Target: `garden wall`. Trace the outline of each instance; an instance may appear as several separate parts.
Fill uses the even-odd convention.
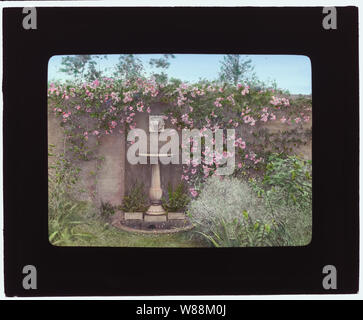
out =
[[[83,161],[79,160],[76,165],[81,168],[80,181],[80,186],[84,191],[81,196],[81,199],[94,202],[98,207],[102,202],[109,202],[114,205],[120,205],[124,195],[135,182],[143,182],[145,187],[146,192],[150,186],[151,170],[150,164],[144,165],[130,165],[126,159],[126,139],[124,134],[118,133],[117,134],[105,135],[99,138],[100,145],[96,148],[98,159]],[[308,132],[311,127],[311,120],[297,130],[297,125],[291,124],[283,124],[279,121],[271,121],[266,124],[260,122],[256,125],[263,129],[262,132],[278,136],[285,132],[291,132],[290,137],[295,137],[297,140],[304,130]],[[63,153],[65,149],[65,138],[63,130],[59,125],[59,121],[53,113],[49,111],[48,116],[48,144],[54,144],[56,153]],[[161,181],[164,194],[166,194],[168,183],[171,183],[174,187],[179,183],[182,172],[181,165],[161,165]],[[310,161],[312,157],[311,150],[311,134],[306,143],[296,145],[293,152]],[[149,113],[138,113],[135,118],[137,127],[143,129],[148,133],[148,125]],[[156,103],[150,106],[152,111],[151,114],[160,115],[169,106],[161,103]],[[240,129],[246,141],[256,141],[256,138],[251,135],[250,127],[247,125]],[[91,143],[96,144],[96,137],[90,137]],[[166,122],[165,128],[171,128],[172,126],[169,121]],[[103,160],[99,159],[102,156]]]
[[[119,133],[114,135],[104,136],[100,138],[100,144],[97,149],[98,156],[102,156],[104,160],[95,159],[87,161],[78,160],[75,164],[81,169],[79,182],[80,188],[84,191],[79,196],[81,200],[92,201],[97,205],[101,205],[101,201],[105,202],[109,202],[115,205],[121,204],[125,189],[125,136]],[[48,113],[48,144],[56,145],[54,151],[59,154],[65,152],[65,136],[63,130],[59,125],[59,121],[53,113]],[[96,144],[95,137],[89,137],[95,139],[89,144]]]

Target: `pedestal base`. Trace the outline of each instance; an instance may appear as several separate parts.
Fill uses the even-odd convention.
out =
[[[149,215],[145,214],[144,218],[144,222],[147,223],[166,223],[167,221],[167,216],[165,215]],[[161,227],[163,227],[162,225]]]
[[[166,212],[161,205],[151,205],[147,211],[146,210],[146,214],[151,215],[162,215],[166,214]]]
[[[145,213],[140,216],[140,212],[122,213],[124,212],[116,212],[112,217],[112,225],[125,231],[133,232],[146,233],[156,234],[163,233],[173,233],[177,232],[190,230],[193,226],[190,222],[188,218],[184,213],[180,212],[169,212],[168,214],[156,215],[149,215]]]

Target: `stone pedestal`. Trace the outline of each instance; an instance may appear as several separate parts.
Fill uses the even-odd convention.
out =
[[[160,178],[160,169],[159,162],[156,164],[152,164],[151,182],[151,186],[149,190],[149,196],[152,204],[151,205],[148,209],[146,213],[146,214],[151,215],[165,215],[166,213],[161,204],[162,192]]]

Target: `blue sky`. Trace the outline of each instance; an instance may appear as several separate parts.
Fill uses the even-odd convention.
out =
[[[300,55],[249,55],[242,57],[251,59],[257,78],[265,82],[276,81],[279,88],[285,89],[289,90],[292,94],[311,94],[311,63],[308,57]],[[223,55],[209,54],[175,54],[175,58],[170,60],[171,64],[167,72],[168,76],[178,78],[184,81],[193,82],[203,78],[213,80],[217,78],[220,70],[220,61],[223,60]],[[62,56],[54,56],[49,60],[48,73],[48,78],[50,81],[67,79],[70,77],[59,71]],[[99,62],[99,68],[107,74],[111,74],[115,65],[118,61],[118,55],[107,55],[108,58]],[[162,56],[158,54],[141,54],[136,56],[138,56],[142,61],[147,73],[151,72],[148,64],[149,58],[158,58]]]

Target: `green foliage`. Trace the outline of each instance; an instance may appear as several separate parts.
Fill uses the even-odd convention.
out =
[[[91,55],[77,55],[73,56],[66,56],[62,57],[62,61],[61,64],[62,66],[59,71],[63,72],[69,75],[71,75],[75,77],[83,77],[84,72],[87,64],[91,59]]]
[[[114,206],[109,202],[105,202],[101,201],[101,205],[100,209],[101,215],[102,216],[107,218],[114,214],[116,210],[116,207]]]
[[[283,203],[280,199],[285,196],[285,192],[279,187],[275,187],[267,192],[263,191],[260,195],[254,191],[263,190],[260,184],[255,181],[249,183],[233,178],[226,177],[221,180],[215,177],[211,177],[207,181],[198,198],[191,201],[188,211],[191,221],[195,224],[197,232],[210,242],[214,247],[231,247],[286,246],[299,246],[306,245],[311,241],[312,219],[311,202],[303,208],[296,205]]]
[[[89,81],[93,81],[102,77],[103,73],[100,69],[97,69],[97,63],[96,61],[91,59],[88,63],[88,69],[86,74],[85,75],[85,79]]]
[[[264,213],[263,202],[258,199],[247,183],[234,178],[226,177],[223,179],[213,176],[207,180],[198,198],[191,201],[188,210],[191,221],[195,224],[197,232],[207,239],[216,247],[262,246],[272,245],[268,241],[267,237],[272,227],[267,222]]]
[[[264,176],[261,180],[251,179],[250,183],[256,194],[265,202],[266,211],[271,216],[275,226],[274,241],[280,245],[288,245],[293,246],[306,245],[311,241],[312,221],[312,190],[311,167],[311,161],[304,160],[296,156],[286,156],[279,154],[272,154],[269,158]]]
[[[312,224],[312,205],[311,201],[306,202],[303,207],[291,202],[286,204],[286,191],[279,187],[273,187],[266,191],[262,188],[262,183],[255,181],[251,181],[251,185],[265,205],[266,214],[270,216],[274,228],[271,234],[271,242],[278,246],[303,246],[308,244],[311,240]]]
[[[70,241],[63,245],[69,246],[98,247],[126,247],[124,248],[137,247],[143,248],[150,247],[171,247],[175,248],[190,247],[205,247],[206,243],[195,237],[193,232],[191,231],[163,234],[147,234],[128,232],[111,226],[98,216],[88,218],[88,224],[82,224],[77,227],[80,233],[92,234],[96,236],[91,238],[82,237],[78,237]]]
[[[169,68],[170,64],[169,60],[170,58],[174,58],[176,57],[172,54],[164,54],[162,58],[157,59],[152,57],[149,61],[149,65],[157,70],[165,70]],[[159,83],[165,84],[168,80],[168,75],[163,71],[154,71],[152,74],[158,84]]]
[[[241,219],[236,218],[231,221],[227,221],[222,218],[218,221],[215,221],[215,228],[209,233],[198,232],[208,240],[216,247],[248,247],[271,246],[274,244],[270,239],[271,226],[269,224],[265,224],[258,220],[253,221],[245,210],[241,213],[242,217]]]
[[[50,158],[50,164],[48,172],[48,222],[49,241],[54,245],[66,245],[81,238],[90,238],[94,236],[89,233],[79,232],[78,227],[86,223],[81,217],[79,213],[90,209],[84,202],[75,200],[74,196],[77,192],[76,184],[78,177],[79,169],[75,168],[63,155],[57,155],[53,153],[54,146],[50,145],[48,154]]]
[[[268,159],[268,163],[266,167],[265,175],[263,181],[263,185],[268,188],[264,190],[270,190],[275,187],[279,187],[281,191],[285,195],[284,199],[280,199],[287,205],[291,204],[300,206],[301,207],[305,207],[311,203],[312,199],[312,175],[311,160],[305,160],[297,156],[293,155],[292,156],[280,154],[272,154]]]
[[[176,57],[172,54],[164,54],[162,58],[156,59],[155,58],[151,58],[149,62],[150,66],[152,66],[158,68],[166,69],[169,68],[170,65],[169,58],[174,58]]]
[[[231,54],[223,56],[223,61],[221,61],[220,78],[221,81],[236,85],[239,83],[250,80],[250,77],[253,70],[251,63],[251,59],[243,59],[240,55],[236,54]]]
[[[72,56],[63,56],[61,64],[63,66],[58,70],[74,77],[75,80],[83,80],[92,81],[97,79],[101,77],[103,73],[97,68],[97,61],[95,60],[105,59],[108,57],[106,56],[101,57],[96,55],[76,55]]]
[[[122,206],[121,204],[121,209],[125,212],[143,212],[147,210],[147,204],[148,202],[147,197],[144,190],[144,186],[143,183],[135,183],[131,188],[128,194],[124,196]]]
[[[114,76],[119,79],[132,81],[142,76],[143,68],[144,70],[141,60],[138,58],[133,54],[122,54],[124,55],[120,55],[118,63],[115,68]]]
[[[162,202],[164,209],[168,212],[173,212],[184,211],[190,201],[190,199],[187,193],[186,194],[185,186],[183,183],[179,183],[175,189],[174,191],[170,182],[168,185],[168,199],[164,198],[163,197]]]
[[[84,204],[78,202],[68,201],[63,201],[62,207],[64,211],[58,211],[58,215],[55,217],[49,218],[49,240],[53,245],[62,246],[66,246],[70,244],[78,241],[81,239],[90,239],[95,237],[95,235],[91,233],[81,231],[80,226],[84,226],[88,223],[79,216],[79,211],[86,210]]]

